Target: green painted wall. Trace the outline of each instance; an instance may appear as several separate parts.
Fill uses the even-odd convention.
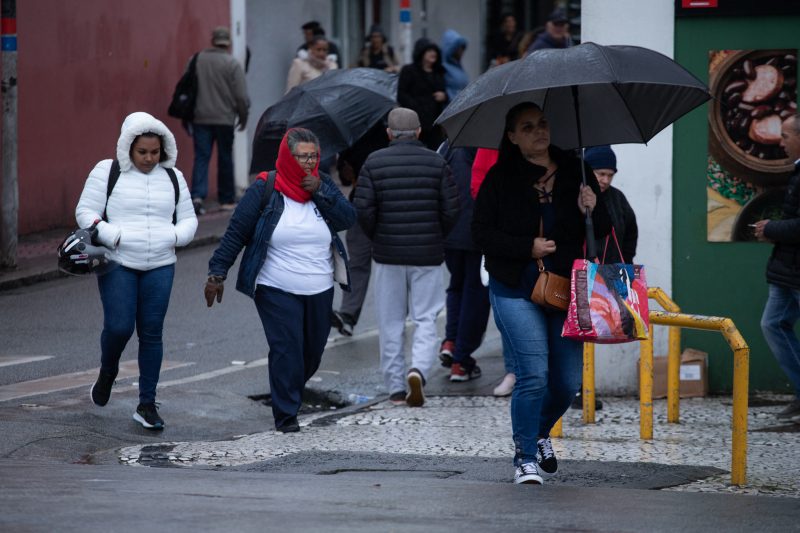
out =
[[[706,104],[678,121],[674,127],[673,254],[673,298],[684,312],[731,317],[751,348],[750,391],[765,390],[785,392],[790,390],[788,381],[776,363],[761,334],[759,322],[767,296],[767,286],[763,272],[772,246],[761,243],[711,243],[706,240],[706,207],[707,203],[705,173],[707,152],[708,126]],[[722,49],[751,49],[800,48],[800,16],[746,18],[730,17],[678,18],[675,27],[675,59],[703,81],[708,82],[708,51]],[[692,347],[708,352],[710,386],[711,392],[729,392],[732,387],[732,352],[719,333],[684,329],[682,347]]]

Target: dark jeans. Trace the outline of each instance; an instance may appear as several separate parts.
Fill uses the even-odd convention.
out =
[[[220,204],[235,203],[235,195],[232,152],[233,148],[234,130],[233,126],[193,124],[193,141],[195,157],[192,174],[191,197],[195,199],[205,199],[208,194],[208,173],[213,144],[216,140],[217,146],[217,160],[218,200]]]
[[[108,373],[116,373],[122,353],[135,328],[137,332],[139,347],[138,355],[139,373],[139,400],[141,404],[154,403],[163,355],[162,331],[174,277],[175,266],[173,264],[146,271],[142,271],[120,266],[98,277],[98,282],[104,314],[104,324],[101,336],[101,370]]]
[[[453,249],[445,249],[445,261],[450,274],[450,281],[447,291],[446,305],[447,315],[445,330],[445,339],[455,341],[454,361],[459,363],[470,358],[471,354],[480,346],[487,326],[490,308],[488,288],[482,285],[480,278],[481,253],[477,252]]]
[[[255,294],[255,302],[269,346],[268,366],[273,415],[276,428],[280,428],[298,414],[302,401],[302,395],[305,384],[318,369],[330,329],[330,313],[333,297],[333,288],[314,295],[297,295],[263,285],[258,285]]]

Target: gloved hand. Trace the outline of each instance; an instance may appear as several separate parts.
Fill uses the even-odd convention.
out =
[[[204,292],[205,297],[208,307],[212,307],[215,297],[217,302],[221,303],[224,290],[224,279],[220,276],[210,275],[205,285]]]
[[[93,223],[87,230],[90,234],[90,238],[91,244],[96,245],[101,245],[98,239],[98,231],[97,226],[101,220],[97,218]]]

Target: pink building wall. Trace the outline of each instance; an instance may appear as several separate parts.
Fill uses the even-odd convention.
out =
[[[100,0],[65,1],[61,0],[25,0],[17,2],[18,59],[18,124],[19,234],[75,225],[74,211],[86,177],[97,161],[114,157],[119,131],[123,118],[133,111],[146,111],[163,120],[175,135],[178,145],[177,167],[190,179],[193,157],[191,139],[176,120],[165,114],[175,85],[192,53],[209,45],[211,30],[216,26],[230,24],[229,0],[139,0],[135,2]],[[216,191],[215,164],[212,160],[209,190]]]

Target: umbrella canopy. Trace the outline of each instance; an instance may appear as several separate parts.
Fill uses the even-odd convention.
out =
[[[287,129],[293,127],[304,127],[315,133],[319,139],[324,158],[350,146],[396,105],[397,75],[371,68],[354,68],[328,71],[319,77],[295,87],[279,101],[268,108],[260,118],[253,141],[253,160],[251,164],[251,173],[273,168],[279,142]]]
[[[537,50],[524,58],[490,69],[464,89],[435,121],[444,127],[453,145],[497,148],[503,135],[505,116],[508,110],[518,103],[532,101],[541,107],[550,124],[552,144],[567,149],[608,144],[645,143],[667,126],[710,98],[707,86],[671,59],[655,51],[635,46],[603,46],[593,43],[585,43],[571,48]]]

